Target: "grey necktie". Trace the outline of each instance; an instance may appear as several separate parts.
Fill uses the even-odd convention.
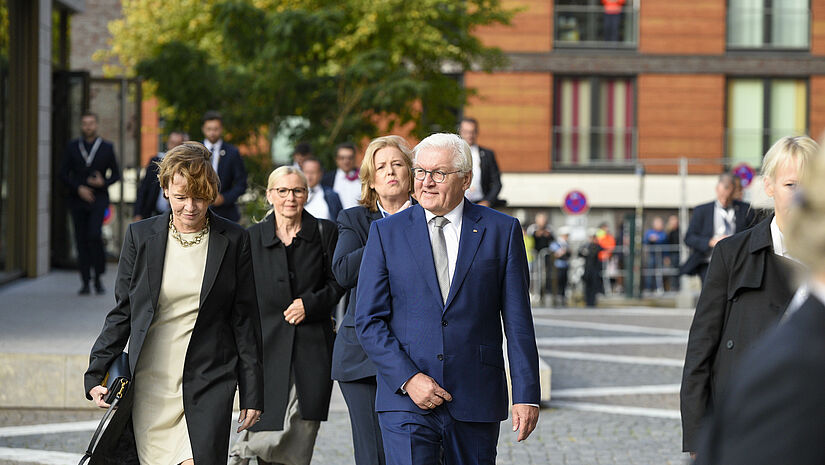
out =
[[[435,228],[434,234],[431,235],[431,239],[432,251],[439,285],[443,302],[445,304],[449,293],[450,284],[448,258],[445,235],[442,228],[450,221],[442,216],[435,216],[431,221]]]

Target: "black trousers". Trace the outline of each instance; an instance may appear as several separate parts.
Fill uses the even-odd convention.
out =
[[[106,205],[91,205],[72,208],[71,213],[74,226],[75,239],[78,257],[78,266],[83,284],[89,283],[91,276],[91,269],[94,268],[96,278],[100,277],[105,271],[105,254],[102,236],[102,226]]]
[[[339,382],[340,388],[348,407],[352,429],[355,463],[359,465],[385,465],[385,460],[381,430],[379,424],[378,415],[375,411],[375,400],[377,384],[374,376],[350,382]]]

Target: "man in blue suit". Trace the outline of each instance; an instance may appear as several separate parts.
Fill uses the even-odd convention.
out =
[[[414,148],[414,185],[418,205],[372,223],[359,272],[355,324],[360,343],[377,369],[376,405],[388,464],[438,464],[443,450],[443,464],[494,464],[500,422],[508,417],[508,398],[502,346],[502,319],[507,342],[513,397],[513,429],[519,431],[518,442],[527,438],[538,421],[540,394],[537,351],[528,293],[528,271],[521,227],[516,219],[467,201],[463,196],[472,181],[472,157],[469,146],[454,134],[432,134]]]
[[[240,213],[236,203],[239,197],[245,193],[247,186],[247,173],[243,161],[237,148],[233,145],[226,142],[222,139],[223,127],[221,114],[215,111],[209,111],[204,114],[202,129],[205,139],[203,143],[212,154],[212,165],[219,177],[220,183],[220,193],[210,208],[217,214],[237,223],[240,219]]]

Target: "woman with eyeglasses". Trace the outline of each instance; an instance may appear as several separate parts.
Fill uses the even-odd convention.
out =
[[[264,352],[264,402],[267,414],[254,426],[242,434],[232,449],[229,464],[245,464],[256,456],[258,464],[309,464],[320,422],[327,420],[332,386],[330,371],[334,337],[332,313],[344,291],[334,279],[331,263],[338,233],[335,223],[315,218],[304,210],[308,191],[307,180],[301,171],[291,166],[281,166],[269,175],[266,197],[273,207],[263,221],[249,228],[257,299],[260,310]]]

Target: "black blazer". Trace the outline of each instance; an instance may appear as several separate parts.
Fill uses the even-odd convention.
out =
[[[240,221],[240,213],[236,203],[239,197],[245,193],[247,186],[247,173],[243,161],[238,150],[235,146],[224,141],[221,142],[220,159],[217,172],[220,182],[220,193],[224,198],[224,203],[220,206],[212,206],[211,209],[219,215],[236,222]]]
[[[91,165],[87,167],[80,150],[79,145],[83,140],[79,138],[69,142],[65,150],[62,165],[60,171],[60,178],[69,190],[69,202],[70,207],[90,206],[105,207],[109,205],[108,187],[121,179],[121,175],[115,155],[112,143],[101,138],[101,143]],[[91,205],[84,201],[78,196],[77,190],[81,185],[89,186],[86,179],[94,173],[98,172],[105,178],[105,186],[100,188],[92,187],[96,199]]]
[[[724,402],[711,421],[697,459],[697,464],[754,465],[792,464],[797,465],[820,465],[825,463],[825,429],[822,424],[825,417],[825,403],[823,399],[825,388],[825,304],[812,295],[789,319],[767,335],[743,359],[735,375],[738,382],[730,387]]]
[[[720,241],[715,248],[703,288],[699,298],[689,335],[681,388],[681,408],[683,431],[683,446],[685,451],[697,451],[698,435],[703,419],[713,408],[729,383],[731,372],[745,351],[754,344],[763,333],[781,318],[795,291],[792,278],[794,266],[790,260],[777,256],[773,253],[770,225],[770,217],[753,228]]]
[[[483,147],[479,147],[479,151],[481,174],[481,185],[484,196],[482,200],[490,202],[491,206],[495,207],[499,202],[498,196],[502,188],[500,171],[495,158],[495,154],[493,150]]]
[[[259,316],[256,300],[249,235],[236,224],[210,213],[210,231],[206,265],[201,291],[200,308],[187,351],[183,376],[183,401],[195,463],[225,465],[228,452],[232,407],[236,386],[240,393],[240,408],[263,409],[262,347]],[[169,213],[129,224],[121,253],[115,289],[116,305],[107,316],[102,330],[91,350],[89,367],[84,376],[86,394],[102,381],[109,365],[123,351],[128,339],[130,370],[134,373],[145,337],[157,309],[165,258],[169,218]],[[127,393],[101,439],[92,463],[100,463],[119,441],[127,422],[131,420],[131,398]]]
[[[157,165],[162,159],[158,156],[154,156],[146,167],[145,173],[139,184],[133,211],[135,215],[140,215],[143,219],[148,218],[154,215],[156,211],[156,203],[161,191],[161,187],[159,183],[158,176],[159,169]]]
[[[684,240],[685,244],[692,248],[692,253],[680,269],[681,274],[696,274],[699,266],[705,263],[707,256],[712,251],[708,243],[715,234],[714,227],[715,201],[707,203],[701,204],[694,208]],[[755,214],[748,203],[734,200],[733,205],[735,212],[736,233],[741,232],[755,224]]]
[[[356,301],[355,296],[361,259],[371,223],[382,218],[382,213],[378,211],[372,212],[362,205],[343,210],[338,216],[339,235],[333,259],[333,271],[338,283],[347,290],[347,307],[336,336],[332,362],[332,378],[339,381],[352,381],[376,375],[375,368],[367,356],[357,338],[354,319]]]
[[[257,299],[260,310],[264,347],[264,372],[266,415],[250,430],[255,431],[281,431],[288,401],[290,375],[294,380],[302,418],[306,420],[327,420],[332,384],[330,376],[331,357],[334,335],[332,315],[334,308],[344,291],[336,282],[331,269],[332,254],[338,235],[336,225],[326,220],[318,220],[304,210],[300,229],[292,243],[295,248],[294,274],[289,273],[286,247],[277,236],[274,215],[269,215],[261,222],[249,228],[252,247],[252,261],[255,277]],[[297,298],[302,298],[307,318],[296,326],[285,322],[283,311]]]

